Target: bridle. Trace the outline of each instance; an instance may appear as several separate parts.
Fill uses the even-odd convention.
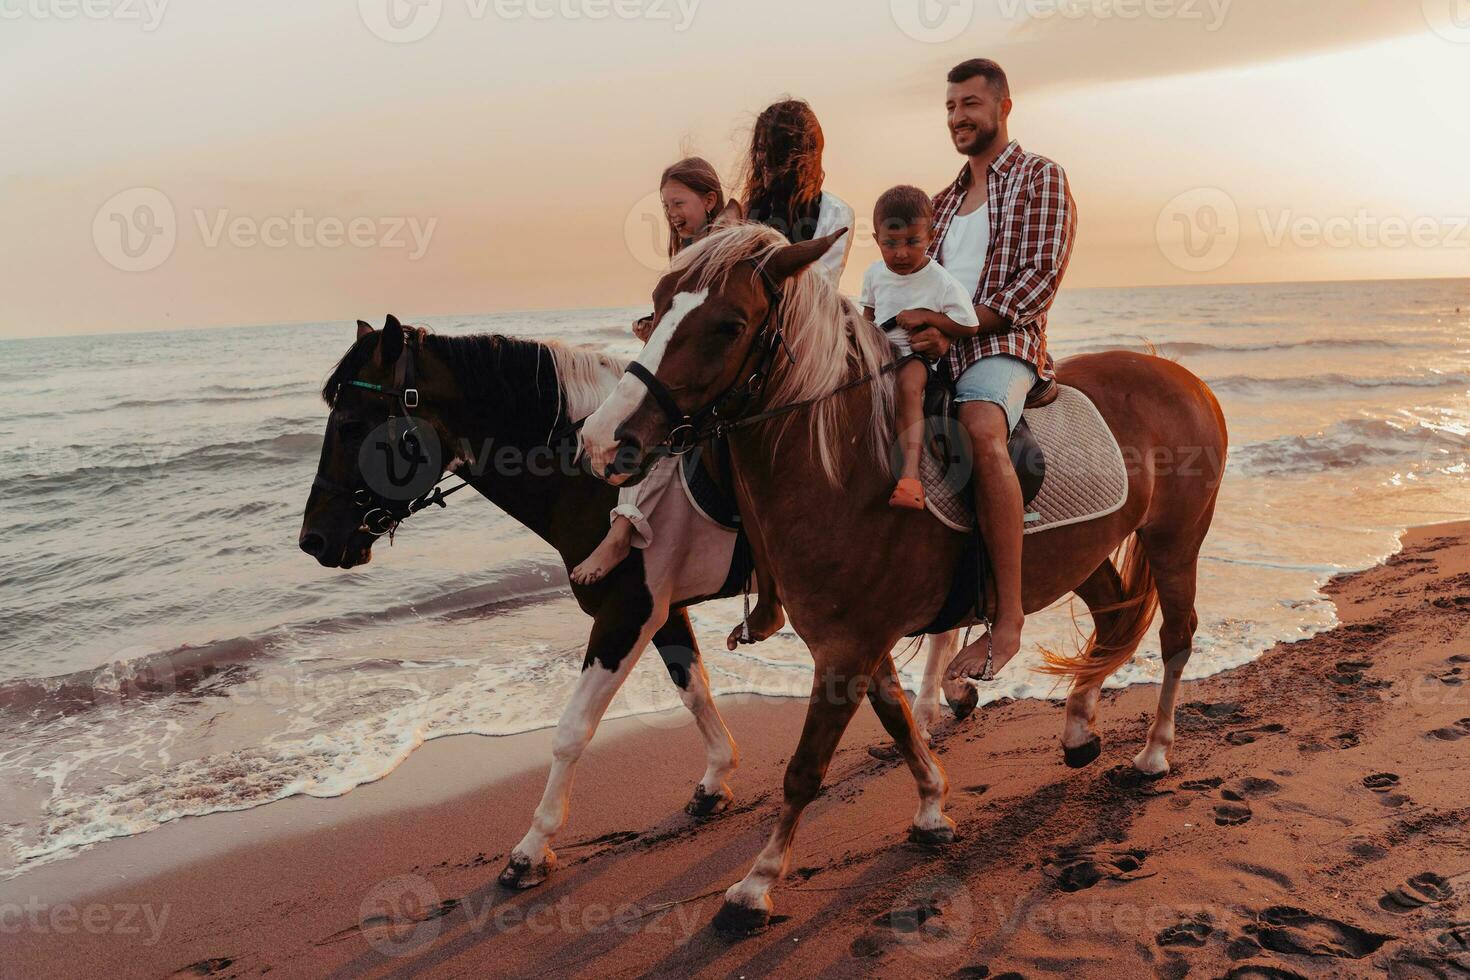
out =
[[[389,536],[390,542],[401,523],[428,506],[447,507],[446,498],[470,485],[468,480],[446,491],[442,489],[443,483],[459,475],[453,472],[442,475],[427,493],[407,501],[384,497],[368,486],[349,487],[339,484],[322,474],[320,465],[312,485],[334,496],[350,498],[360,511],[360,527],[374,537]],[[356,379],[345,383],[389,402],[388,432],[391,445],[404,448],[406,458],[417,458],[423,444],[419,436],[419,421],[411,412],[421,404],[420,392],[416,386],[416,365],[411,344],[405,335],[403,347],[395,366],[392,386],[386,386]]]
[[[737,382],[701,407],[689,412],[680,409],[670,389],[646,367],[635,359],[627,367],[625,371],[643,383],[665,416],[670,428],[668,437],[654,449],[673,456],[682,456],[707,440],[721,438],[737,425],[737,413],[748,406],[763,391],[778,352],[783,352],[794,367],[796,361],[779,324],[779,310],[785,294],[763,263],[755,262],[756,270],[768,298],[768,310],[757,337],[746,353],[736,377],[745,377],[744,382]],[[753,367],[747,377],[746,370]]]
[[[796,359],[785,339],[778,315],[784,292],[761,262],[755,265],[768,297],[769,307],[759,335],[745,355],[736,377],[742,377],[754,361],[754,368],[745,381],[736,383],[701,407],[689,413],[681,410],[668,387],[636,359],[625,370],[644,384],[668,421],[670,432],[664,441],[651,448],[651,453],[681,456],[707,441],[722,438],[734,431],[802,410],[834,396],[867,384],[879,377],[897,370],[903,363],[921,355],[911,354],[844,384],[826,395],[784,405],[751,415],[741,414],[764,389],[778,352],[784,352],[793,367]]]

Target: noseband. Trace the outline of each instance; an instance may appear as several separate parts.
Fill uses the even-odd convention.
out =
[[[375,537],[389,536],[390,540],[402,522],[428,506],[447,507],[446,498],[470,484],[466,481],[445,492],[441,485],[456,474],[442,475],[429,492],[411,501],[392,500],[365,486],[350,488],[337,483],[322,474],[320,466],[312,485],[332,495],[351,498],[360,511],[360,526]],[[411,412],[421,404],[420,392],[416,386],[416,365],[410,340],[405,335],[403,348],[395,365],[393,385],[389,387],[355,379],[348,381],[348,385],[362,389],[389,402],[388,434],[393,446],[411,446],[421,448],[422,444],[418,437],[418,420]]]
[[[643,383],[665,416],[670,428],[669,436],[658,446],[669,455],[682,456],[709,439],[723,437],[735,423],[735,416],[763,391],[777,352],[783,351],[793,366],[795,359],[779,325],[778,312],[784,297],[783,291],[763,264],[757,264],[756,268],[767,295],[768,311],[759,335],[743,359],[737,377],[745,375],[746,367],[754,367],[744,382],[738,382],[701,407],[689,413],[680,409],[671,391],[647,368],[635,359],[625,371]]]

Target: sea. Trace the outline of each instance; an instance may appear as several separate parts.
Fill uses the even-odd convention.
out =
[[[327,417],[318,389],[355,334],[352,321],[0,341],[0,814],[0,880],[187,816],[257,807],[291,796],[333,797],[387,776],[427,740],[454,735],[505,736],[554,725],[579,672],[589,623],[571,599],[564,570],[550,548],[473,493],[416,517],[362,569],[327,571],[297,549],[297,536]],[[1232,441],[1226,480],[1202,561],[1198,592],[1199,634],[1187,677],[1202,677],[1252,660],[1274,645],[1331,628],[1337,612],[1319,589],[1333,574],[1366,567],[1391,554],[1404,527],[1470,517],[1470,279],[1064,291],[1048,331],[1055,356],[1111,349],[1154,349],[1206,378],[1224,406]],[[741,616],[738,598],[697,606],[693,616],[715,692],[805,697],[811,658],[794,633],[728,654],[722,638]],[[631,308],[413,318],[444,334],[487,332],[587,345],[623,356],[635,353]],[[1030,671],[1039,647],[1074,645],[1084,607],[1066,602],[1029,619],[1024,654],[983,698],[1059,696],[1050,679]],[[661,726],[686,724],[658,657],[641,661],[608,715],[637,715]],[[1151,683],[1161,675],[1156,637],[1112,684]],[[916,687],[922,656],[904,660],[905,682]]]

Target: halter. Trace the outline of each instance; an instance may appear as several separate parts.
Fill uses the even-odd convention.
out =
[[[468,480],[446,491],[441,489],[442,483],[458,474],[451,473],[440,477],[431,490],[422,496],[407,502],[388,499],[367,487],[350,488],[336,483],[323,475],[319,469],[312,485],[334,495],[351,498],[360,511],[361,527],[375,537],[389,535],[390,541],[402,522],[428,506],[447,507],[446,498],[469,485]],[[416,385],[416,365],[411,345],[405,336],[404,345],[395,366],[392,387],[354,379],[346,383],[389,401],[389,437],[395,446],[411,442],[418,444],[418,421],[411,411],[421,405],[420,393]],[[399,432],[399,420],[406,420],[406,428]]]
[[[768,311],[759,335],[742,360],[737,376],[742,376],[754,360],[754,368],[744,382],[738,382],[693,412],[682,411],[667,386],[642,364],[634,359],[625,371],[643,383],[665,416],[670,428],[669,436],[657,448],[666,447],[669,455],[682,456],[709,439],[723,437],[735,424],[732,414],[747,406],[763,390],[778,350],[783,351],[793,366],[797,363],[779,325],[778,313],[785,293],[762,263],[755,266],[768,298]]]

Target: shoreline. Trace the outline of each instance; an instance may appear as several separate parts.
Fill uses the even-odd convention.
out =
[[[1470,690],[1470,523],[1411,528],[1397,553],[1368,570],[1337,575],[1322,589],[1336,602],[1340,625],[1182,687],[1174,774],[1145,786],[1112,768],[1127,763],[1153,713],[1153,684],[1106,690],[1099,713],[1104,758],[1079,773],[1062,768],[1056,743],[1061,707],[1050,701],[998,702],[935,735],[962,841],[939,853],[902,842],[915,797],[906,769],[868,758],[865,747],[887,741],[870,710],[857,715],[797,841],[792,874],[774,894],[779,920],[765,934],[732,944],[708,928],[722,892],[753,859],[779,803],[780,770],[801,726],[802,700],[731,694],[718,702],[743,753],[731,812],[699,826],[679,811],[703,768],[699,739],[684,709],[607,721],[581,762],[557,875],[539,889],[507,897],[493,883],[505,854],[524,831],[543,783],[553,729],[490,738],[450,736],[419,747],[391,776],[330,799],[294,797],[268,806],[181,820],[0,882],[0,903],[169,909],[159,941],[147,945],[125,934],[23,930],[4,942],[24,976],[98,971],[155,976],[204,964],[216,975],[318,975],[327,971],[464,973],[486,963],[515,976],[567,954],[604,973],[907,969],[948,974],[965,967],[1105,975],[1117,956],[1147,971],[1270,965],[1307,972],[1457,955],[1453,910],[1470,892],[1470,845],[1453,832],[1470,816],[1459,787],[1470,761]],[[413,888],[450,905],[426,920],[363,920],[362,908],[386,889]],[[562,904],[581,910],[546,934],[534,932],[528,913]],[[1326,958],[1282,951],[1305,936],[1337,950]],[[1066,927],[1058,915],[1082,910],[1105,925]],[[1309,918],[1278,923],[1281,908],[1303,909]],[[620,913],[632,931],[605,928]],[[1407,925],[1444,920],[1413,935]],[[1152,637],[1139,656],[1158,656]]]

